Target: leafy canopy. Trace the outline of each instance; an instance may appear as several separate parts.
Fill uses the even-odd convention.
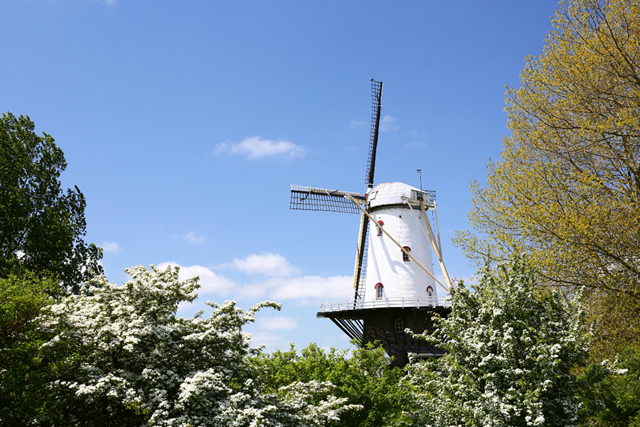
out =
[[[38,321],[41,310],[54,302],[50,294],[51,289],[57,288],[57,282],[51,278],[40,279],[30,272],[20,276],[10,275],[6,278],[0,278],[0,425],[24,425],[38,413],[43,411],[44,405],[42,397],[48,392],[46,386],[48,382],[54,379],[56,370],[55,356],[41,351],[39,347],[53,337],[39,330]]]
[[[335,387],[332,394],[341,398],[348,398],[349,403],[362,406],[362,410],[349,412],[342,415],[339,421],[330,421],[328,425],[342,426],[375,427],[383,425],[407,425],[405,411],[410,410],[410,396],[407,390],[400,386],[400,381],[404,374],[403,370],[390,362],[382,348],[369,343],[366,347],[356,349],[352,352],[345,350],[339,351],[332,347],[328,352],[313,343],[298,353],[292,344],[289,351],[277,351],[271,354],[262,353],[250,359],[250,363],[256,366],[258,378],[264,383],[268,391],[277,393],[279,388],[296,382],[321,381],[330,381]]]
[[[84,216],[85,198],[78,188],[62,191],[59,176],[67,165],[62,152],[55,144],[53,138],[45,133],[39,137],[34,131],[35,124],[27,117],[21,116],[17,118],[8,112],[0,120],[0,277],[6,277],[11,273],[27,270],[40,274],[45,272],[56,273],[64,289],[77,292],[81,283],[103,270],[98,262],[102,257],[102,250],[93,244],[86,245],[82,238],[86,233],[86,224]]]
[[[553,29],[545,40],[544,51],[540,56],[526,58],[527,65],[521,74],[521,87],[507,90],[506,108],[511,136],[504,139],[500,161],[488,164],[487,184],[483,188],[475,181],[472,186],[474,197],[470,220],[477,233],[459,233],[455,241],[479,264],[487,257],[497,260],[506,260],[513,249],[526,253],[545,279],[563,287],[584,288],[585,302],[598,326],[597,337],[607,337],[609,344],[600,346],[604,353],[617,344],[640,339],[640,110],[640,3],[625,0],[571,0],[564,2],[552,22]]]

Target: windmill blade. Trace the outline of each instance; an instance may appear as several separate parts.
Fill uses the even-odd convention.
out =
[[[367,165],[365,183],[368,188],[373,188],[376,154],[378,138],[381,106],[381,100],[383,83],[371,79],[372,102],[371,125],[370,138],[370,142]]]
[[[290,209],[295,210],[327,211],[345,213],[360,214],[360,211],[352,202],[344,197],[348,195],[358,200],[364,201],[364,197],[357,193],[348,192],[291,185],[291,190]]]
[[[360,230],[358,242],[354,274],[354,304],[356,304],[359,300],[364,298],[366,278],[366,271],[368,256],[367,258],[368,250],[368,238],[369,218],[364,214],[362,214]]]

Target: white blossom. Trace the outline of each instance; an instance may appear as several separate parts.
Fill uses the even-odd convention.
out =
[[[84,425],[206,426],[321,426],[328,420],[338,420],[341,412],[355,408],[332,396],[330,383],[294,383],[276,395],[263,393],[246,361],[246,356],[256,352],[249,347],[250,336],[242,331],[243,326],[254,320],[255,312],[266,307],[280,309],[280,305],[267,301],[243,311],[232,300],[220,305],[209,301],[214,312],[206,319],[199,313],[193,318],[177,318],[176,311],[180,302],[196,299],[197,277],[180,283],[177,268],[158,269],[139,266],[126,270],[133,279],[121,286],[108,283],[104,277],[85,287],[83,294],[68,296],[52,306],[40,319],[42,327],[56,336],[44,345],[47,349],[58,353],[61,358],[59,379],[49,385],[53,404],[36,424],[79,426]]]
[[[457,286],[452,302],[452,311],[447,319],[435,319],[436,331],[432,336],[424,335],[419,336],[448,352],[441,360],[413,365],[405,381],[413,390],[419,408],[413,415],[416,425],[433,426],[491,426],[500,427],[523,426],[576,426],[580,405],[577,397],[578,381],[572,371],[572,367],[584,363],[588,355],[591,338],[578,297],[572,300],[561,293],[537,287],[535,275],[521,258],[516,257],[511,263],[499,266],[498,273],[493,275],[486,267],[479,283],[473,291],[463,286]],[[609,363],[602,370],[603,374],[613,372]]]

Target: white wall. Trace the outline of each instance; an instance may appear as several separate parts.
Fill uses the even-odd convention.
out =
[[[389,183],[376,186],[370,193],[376,198],[370,202],[374,209],[371,215],[376,219],[376,223],[370,221],[366,288],[364,298],[371,299],[376,297],[375,288],[376,283],[382,283],[384,287],[384,298],[391,298],[402,297],[406,298],[427,297],[427,287],[431,286],[433,290],[433,297],[437,297],[435,282],[429,275],[412,260],[407,262],[403,261],[402,250],[384,234],[378,237],[377,221],[383,220],[385,229],[400,244],[411,248],[411,255],[433,274],[433,262],[430,244],[420,225],[426,229],[422,213],[419,209],[414,208],[412,213],[408,206],[385,205],[403,200],[395,196],[408,192],[407,197],[411,196],[411,187],[405,184],[397,183]]]

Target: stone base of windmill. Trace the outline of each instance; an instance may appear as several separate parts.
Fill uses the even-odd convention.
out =
[[[364,344],[379,342],[389,356],[393,356],[395,365],[404,366],[409,363],[409,354],[418,359],[440,357],[445,353],[436,347],[427,345],[424,341],[414,339],[410,334],[404,333],[407,328],[415,333],[432,332],[433,328],[432,316],[436,313],[445,318],[450,312],[452,308],[443,306],[430,306],[426,307],[383,308],[347,309],[337,311],[322,311],[317,314],[318,318],[329,318],[344,332],[351,338],[359,341]]]

